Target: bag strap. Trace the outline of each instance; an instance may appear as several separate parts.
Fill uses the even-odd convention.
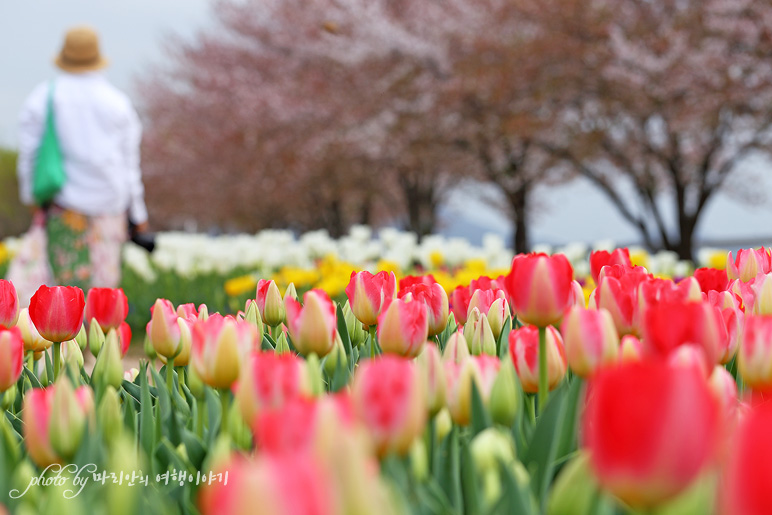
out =
[[[54,129],[53,125],[54,121],[53,119],[54,113],[54,104],[53,100],[55,85],[55,81],[52,79],[49,84],[47,99],[47,108],[46,123],[51,125],[50,129]]]

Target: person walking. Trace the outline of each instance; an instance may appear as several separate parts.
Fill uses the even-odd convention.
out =
[[[141,122],[129,98],[109,82],[101,71],[109,64],[100,51],[98,34],[89,26],[79,26],[67,30],[61,50],[54,61],[60,72],[54,80],[42,82],[30,93],[19,115],[19,150],[17,170],[21,202],[34,208],[34,218],[45,224],[51,270],[56,284],[78,286],[84,289],[92,287],[116,287],[120,284],[121,249],[128,236],[129,219],[141,231],[147,231],[148,227],[140,165]],[[36,206],[33,195],[33,177],[36,155],[44,130],[49,101],[51,95],[55,130],[61,151],[66,180],[63,186],[48,205]]]

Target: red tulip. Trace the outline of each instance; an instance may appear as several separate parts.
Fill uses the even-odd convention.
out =
[[[600,272],[604,266],[613,265],[621,265],[631,267],[632,265],[630,258],[629,251],[627,248],[618,248],[610,252],[603,250],[595,251],[591,252],[589,260],[590,265],[591,275],[595,283],[598,284]]]
[[[15,325],[18,318],[20,309],[18,296],[15,288],[12,282],[0,278],[0,326],[11,327]]]
[[[350,282],[345,290],[353,313],[363,324],[371,326],[376,324],[378,316],[391,299],[396,298],[397,290],[396,278],[393,272],[382,271],[374,275],[367,271],[351,272]]]
[[[121,288],[91,288],[88,292],[86,298],[85,316],[86,322],[90,324],[93,319],[95,319],[105,334],[111,329],[118,329],[128,314],[128,301],[126,296]]]
[[[13,386],[19,378],[22,371],[24,355],[24,345],[20,329],[16,327],[10,329],[0,326],[0,392],[7,390]]]
[[[125,356],[129,349],[132,337],[132,332],[130,327],[128,323],[122,322],[118,330],[119,338],[120,342],[121,356]]]
[[[436,283],[429,284],[415,284],[399,290],[398,298],[402,298],[410,292],[414,300],[424,303],[428,309],[428,336],[435,336],[443,332],[447,324],[449,312],[449,303],[448,296],[443,287]]]
[[[705,356],[705,363],[707,370],[712,370],[713,366],[719,362],[724,349],[728,344],[728,334],[721,314],[717,308],[706,302],[662,302],[648,308],[646,314],[643,327],[644,338],[643,343],[645,353],[651,356],[665,357],[679,346],[686,344],[695,344],[701,348]]]
[[[719,292],[727,290],[729,283],[728,275],[726,270],[704,267],[695,270],[693,276],[698,282],[703,293],[707,293],[711,291],[717,291]]]
[[[506,287],[510,295],[512,308],[523,323],[543,327],[559,323],[572,298],[572,288],[573,270],[567,258],[561,254],[550,256],[543,254],[517,255],[512,262],[511,270],[506,279]]]
[[[733,445],[729,457],[729,462],[726,468],[724,488],[721,489],[722,499],[722,513],[728,515],[758,515],[772,513],[772,469],[769,465],[772,461],[772,403],[766,402],[752,407],[742,420],[732,440]]]
[[[748,282],[759,274],[764,274],[772,272],[772,256],[769,249],[762,247],[759,249],[742,249],[738,250],[736,258],[732,259],[732,252],[729,252],[727,258],[727,275],[730,280],[734,280],[739,279],[744,282]]]
[[[59,461],[58,457],[54,451],[49,438],[49,423],[54,391],[53,386],[44,389],[38,388],[31,389],[24,396],[22,413],[24,444],[28,451],[29,456],[39,467],[44,468]]]
[[[198,311],[194,303],[187,303],[178,305],[176,312],[179,317],[189,320],[194,320],[198,318]]]
[[[468,286],[459,285],[450,293],[449,300],[450,309],[454,315],[457,324],[462,325],[466,323],[467,319],[469,302],[471,298],[471,294]]]
[[[509,336],[509,352],[524,391],[528,393],[537,393],[539,388],[539,339],[538,328],[534,326],[524,326],[511,332]],[[547,327],[546,338],[547,360],[547,379],[549,391],[556,388],[565,376],[567,368],[567,361],[561,335],[553,326]]]
[[[245,362],[243,372],[240,378],[236,395],[237,402],[243,418],[248,424],[252,424],[257,414],[266,409],[276,409],[291,399],[305,396],[310,389],[304,367],[304,361],[293,354],[277,354],[273,352],[264,352],[256,351],[251,353]]]
[[[378,341],[384,353],[391,353],[407,357],[416,357],[421,351],[428,337],[428,308],[424,302],[412,300],[412,294],[402,299],[396,299],[390,302],[388,306],[378,317],[377,331]]]
[[[432,274],[429,274],[420,276],[414,276],[410,275],[399,279],[398,283],[399,293],[400,293],[404,290],[416,285],[421,284],[429,286],[433,284],[437,284],[436,280]]]
[[[636,334],[640,333],[640,322],[638,304],[638,286],[651,276],[646,271],[643,267],[635,267],[631,268],[620,265],[605,266],[599,278],[599,284],[596,290],[594,299],[596,307],[607,309],[611,314],[619,335]]]
[[[715,454],[720,429],[721,419],[720,406],[708,387],[706,380],[696,368],[676,368],[661,361],[625,362],[616,367],[600,371],[589,383],[587,406],[583,418],[583,432],[592,467],[602,487],[634,507],[650,507],[675,496],[689,486]]]
[[[702,294],[698,282],[692,276],[677,283],[669,279],[653,278],[649,278],[640,283],[638,287],[638,307],[640,319],[644,320],[647,307],[662,302],[699,302],[702,298]]]
[[[414,440],[420,436],[426,423],[427,413],[426,396],[423,390],[424,383],[415,364],[411,361],[397,356],[384,355],[380,358],[366,361],[359,365],[355,375],[352,390],[352,398],[357,416],[367,429],[375,445],[377,453],[382,456],[390,452],[404,455],[408,452]]]
[[[314,353],[321,357],[327,355],[333,348],[335,344],[335,335],[337,318],[335,307],[327,294],[322,290],[313,289],[305,293],[303,297],[303,307],[294,299],[286,299],[288,329],[294,345],[299,352],[304,355]]]
[[[84,293],[80,288],[71,286],[59,286],[49,287],[42,285],[31,298],[29,309],[30,318],[42,337],[53,342],[63,342],[75,338],[83,323],[83,317],[85,305]]]

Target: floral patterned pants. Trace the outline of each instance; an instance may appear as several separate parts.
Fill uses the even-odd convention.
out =
[[[120,282],[121,260],[121,248],[127,237],[127,222],[125,214],[113,215],[88,216],[53,205],[47,212],[46,229],[48,241],[48,255],[56,285],[77,286],[85,290],[92,287],[118,287]]]

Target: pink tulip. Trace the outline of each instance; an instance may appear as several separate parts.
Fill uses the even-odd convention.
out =
[[[543,327],[559,323],[572,298],[572,291],[573,270],[567,258],[561,254],[550,256],[543,254],[517,255],[512,262],[511,270],[506,279],[506,287],[511,299],[512,308],[523,323]]]
[[[624,362],[631,361],[640,361],[643,356],[643,345],[637,337],[632,335],[624,335],[620,341],[620,349],[619,353],[620,361]]]
[[[600,368],[617,361],[619,352],[619,337],[610,314],[606,309],[592,310],[586,310],[582,308],[574,307],[565,315],[561,328],[561,332],[563,340],[568,364],[573,371],[581,377],[587,378]]]
[[[213,314],[205,321],[198,321],[193,324],[191,334],[192,338],[191,363],[196,372],[204,383],[214,388],[227,389],[238,379],[242,364],[248,354],[256,348],[258,343],[256,330],[251,324],[244,322],[238,322],[232,317],[224,317],[218,314]]]
[[[122,322],[118,329],[120,344],[121,356],[124,357],[128,351],[132,338],[132,332],[130,327],[128,323]]]
[[[256,299],[259,312],[263,322],[267,325],[273,327],[277,326],[283,322],[285,318],[286,310],[284,301],[276,284],[273,280],[260,279],[257,284]]]
[[[122,289],[118,288],[91,288],[88,292],[86,297],[85,318],[86,322],[90,324],[95,319],[105,334],[111,329],[118,329],[128,314],[128,300]]]
[[[397,288],[396,277],[393,272],[382,271],[374,275],[367,271],[351,272],[350,282],[345,290],[352,310],[356,318],[366,325],[371,326],[376,324],[379,315],[389,302],[397,296]]]
[[[626,248],[618,248],[610,252],[603,250],[595,251],[591,252],[589,260],[592,279],[597,286],[601,270],[605,266],[621,265],[629,267],[632,266],[630,259],[629,250]]]
[[[446,392],[446,385],[442,357],[438,348],[433,342],[427,342],[424,346],[421,354],[417,357],[416,362],[421,371],[420,375],[425,381],[425,390],[427,397],[427,403],[430,415],[434,416],[445,406]]]
[[[650,278],[640,283],[638,287],[638,309],[641,322],[645,319],[646,307],[662,302],[698,302],[702,300],[702,293],[698,282],[692,276],[677,283],[669,279],[654,278]]]
[[[245,362],[242,374],[239,381],[236,397],[243,420],[250,424],[254,421],[257,414],[266,409],[274,409],[280,407],[289,400],[307,395],[310,389],[304,367],[303,360],[291,353],[277,354],[273,352],[252,351]]]
[[[324,468],[314,456],[307,453],[290,453],[276,455],[270,454],[258,457],[253,461],[242,459],[234,459],[212,472],[216,474],[228,475],[228,481],[216,481],[201,487],[199,495],[199,509],[203,515],[248,515],[258,512],[262,515],[332,515],[339,512],[334,494],[335,490],[329,471]]]
[[[495,300],[506,300],[506,293],[502,290],[492,290],[494,289],[485,290],[477,289],[472,293],[467,310],[467,318],[473,309],[477,308],[480,313],[487,315]]]
[[[509,352],[524,391],[528,393],[538,393],[539,379],[539,339],[538,328],[534,326],[524,326],[509,333]],[[558,386],[566,374],[567,362],[562,339],[559,332],[553,327],[549,326],[546,333],[547,367],[548,389],[552,390]]]
[[[11,327],[15,325],[18,318],[20,309],[18,296],[15,288],[12,282],[0,278],[0,326]]]
[[[43,284],[33,295],[30,301],[29,312],[31,320],[43,338],[53,342],[62,342],[73,339],[78,333],[82,325],[85,305],[84,293],[80,288],[71,286],[56,286],[49,288]]]
[[[638,303],[638,286],[651,276],[641,267],[628,268],[621,265],[603,267],[594,298],[596,307],[607,309],[610,313],[620,336],[631,334],[636,335],[640,333],[640,317]]]
[[[156,352],[160,355],[170,358],[176,355],[180,349],[180,330],[177,320],[179,318],[173,305],[169,300],[163,299],[157,299],[154,305],[151,309],[151,320],[148,325],[147,330],[147,334],[152,345]]]
[[[326,293],[322,290],[313,289],[305,293],[303,297],[303,307],[294,299],[286,299],[288,328],[295,348],[302,354],[306,355],[314,353],[321,357],[327,355],[333,348],[335,343],[336,319],[335,307]]]
[[[742,301],[736,295],[729,291],[709,291],[706,297],[708,302],[716,308],[721,314],[722,319],[727,332],[727,338],[719,353],[720,357],[719,361],[722,365],[730,362],[735,355],[739,346],[745,316],[741,308]]]
[[[592,468],[601,486],[633,507],[653,507],[685,490],[714,456],[721,427],[721,417],[718,403],[709,389],[706,380],[696,368],[682,367],[676,369],[662,361],[642,361],[625,363],[599,372],[589,383],[587,405],[583,418],[583,433]]]
[[[428,337],[428,309],[425,303],[415,300],[406,300],[409,296],[391,301],[388,306],[378,317],[377,331],[378,341],[383,352],[395,354],[407,357],[415,357],[420,353]]]
[[[21,331],[16,326],[10,329],[0,326],[0,392],[4,392],[13,386],[19,378],[22,371],[24,356],[24,344],[22,338]]]
[[[352,398],[357,417],[367,429],[379,456],[383,456],[391,452],[403,455],[407,453],[415,439],[420,436],[426,423],[427,413],[426,397],[423,388],[423,380],[419,375],[419,370],[413,362],[397,356],[384,355],[380,358],[366,361],[359,365],[353,381]]]
[[[429,284],[417,284],[400,289],[398,294],[398,298],[402,298],[408,294],[411,294],[414,300],[424,303],[428,309],[428,334],[430,337],[435,336],[443,332],[447,324],[449,313],[449,303],[448,296],[443,287],[436,283]]]
[[[756,390],[764,392],[772,390],[772,315],[746,316],[741,345],[737,355],[738,371],[748,386]]]
[[[752,286],[753,279],[747,283],[737,279],[729,283],[728,291],[736,295],[740,302],[740,309],[747,314],[751,314],[755,303],[755,292]]]
[[[734,260],[730,251],[727,257],[727,274],[730,281],[738,279],[744,282],[748,282],[759,274],[766,274],[772,272],[772,255],[769,250],[762,247],[759,249],[739,249]]]
[[[179,317],[184,319],[193,320],[198,318],[198,311],[194,303],[187,303],[178,305],[176,312]]]
[[[29,390],[24,397],[22,414],[24,443],[30,457],[41,469],[60,461],[52,447],[49,438],[49,423],[54,391],[53,386],[43,389],[37,388]]]

